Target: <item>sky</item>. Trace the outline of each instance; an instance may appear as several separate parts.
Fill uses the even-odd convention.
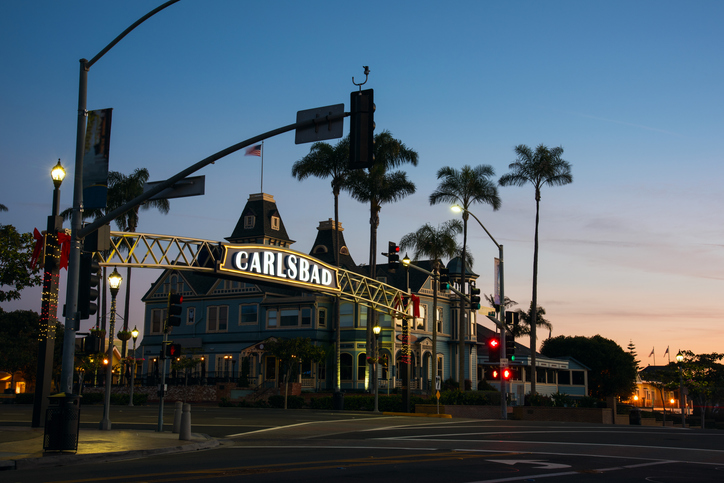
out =
[[[721,141],[724,130],[724,56],[724,3],[717,1],[522,1],[391,2],[182,0],[143,23],[92,66],[88,76],[88,109],[114,108],[109,169],[129,174],[138,167],[148,168],[152,181],[164,180],[213,153],[267,131],[295,122],[297,111],[341,103],[349,110],[349,95],[364,78],[363,65],[371,69],[365,88],[374,88],[377,132],[386,130],[420,155],[418,167],[403,167],[416,186],[416,194],[382,208],[378,237],[379,248],[428,223],[436,226],[456,216],[446,205],[429,205],[440,167],[493,166],[496,180],[508,171],[516,145],[563,147],[563,158],[572,165],[573,184],[543,188],[540,210],[539,301],[553,327],[552,336],[604,336],[625,348],[633,342],[642,365],[666,362],[681,349],[699,353],[724,352],[724,198]],[[25,232],[44,227],[51,208],[53,186],[48,174],[59,158],[70,174],[61,188],[61,210],[71,206],[80,58],[92,58],[130,25],[163,1],[33,1],[0,1],[0,202],[9,208],[0,220]],[[290,166],[309,152],[310,144],[295,145],[292,132],[265,141],[263,185],[260,158],[234,153],[195,174],[207,176],[205,196],[172,200],[168,215],[142,210],[138,231],[222,241],[230,235],[250,194],[264,192],[273,195],[295,250],[309,253],[320,222],[334,217],[330,180],[294,180]],[[531,301],[535,215],[534,189],[530,186],[500,188],[501,208],[473,204],[471,210],[505,249],[505,293],[524,309]],[[368,262],[369,208],[343,193],[340,199],[340,219],[351,254],[358,263]],[[492,293],[495,245],[472,219],[468,236],[483,293]],[[143,325],[142,297],[160,271],[134,269],[129,325]],[[1,304],[5,310],[40,309],[40,289],[24,290],[22,300]],[[64,271],[60,298],[64,300]]]

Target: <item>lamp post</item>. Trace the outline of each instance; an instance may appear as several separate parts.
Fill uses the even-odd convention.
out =
[[[507,330],[505,320],[505,303],[504,280],[504,254],[503,245],[499,244],[483,224],[473,213],[459,205],[454,205],[451,209],[455,212],[461,212],[466,213],[473,217],[483,229],[499,250],[499,259],[498,263],[499,277],[499,305],[500,309],[499,314],[499,326],[501,330],[501,346],[504,350],[506,343]],[[501,411],[503,420],[507,420],[507,397],[506,393],[505,380],[501,375],[505,367],[501,367],[500,390],[501,388]],[[535,345],[530,350],[535,351]],[[525,385],[525,378],[523,378],[524,382]],[[507,368],[507,361],[505,365]]]
[[[51,171],[51,176],[54,186],[51,216],[48,216],[45,243],[43,286],[41,300],[41,314],[39,324],[38,362],[36,376],[36,386],[31,427],[39,427],[43,425],[43,416],[47,408],[47,398],[50,394],[50,389],[55,340],[55,324],[57,317],[59,266],[60,253],[58,245],[58,232],[62,227],[62,219],[59,215],[60,187],[65,177],[66,173],[59,160]]]
[[[379,412],[378,403],[379,384],[378,383],[378,372],[379,350],[379,336],[382,328],[378,325],[374,325],[373,329],[375,345],[374,350],[374,362],[373,366],[374,372],[373,378],[374,390],[375,397],[374,398],[374,412]]]
[[[681,411],[682,423],[682,428],[686,428],[685,403],[684,405],[685,397],[683,391],[683,383],[682,364],[684,357],[680,350],[677,352],[676,359],[679,372],[680,385],[679,398],[679,406]]]
[[[131,370],[131,384],[130,391],[129,406],[133,406],[134,389],[135,379],[135,372],[137,364],[136,363],[136,343],[139,332],[135,326],[131,333],[133,340],[133,360]]]
[[[111,424],[109,412],[110,406],[110,400],[112,381],[113,351],[113,340],[115,327],[116,307],[116,299],[122,280],[122,278],[115,268],[108,278],[111,295],[111,308],[109,326],[110,329],[109,334],[108,349],[107,353],[108,363],[106,369],[105,394],[104,407],[104,416],[100,423],[99,429],[104,430],[111,430]]]

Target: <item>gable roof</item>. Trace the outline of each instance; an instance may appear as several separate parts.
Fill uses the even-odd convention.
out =
[[[293,244],[295,240],[291,240],[288,235],[272,195],[264,193],[251,194],[230,237],[225,238],[232,243],[279,244],[287,247]],[[278,218],[279,222],[278,229],[274,229],[272,223],[272,217]],[[247,225],[246,220],[247,215],[253,217],[253,224]],[[269,243],[270,240],[276,243]]]

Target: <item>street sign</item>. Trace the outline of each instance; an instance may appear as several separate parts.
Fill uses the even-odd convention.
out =
[[[505,367],[508,366],[509,360],[506,358],[500,358],[500,365],[501,367]]]
[[[438,392],[441,388],[441,377],[438,375],[436,375],[435,378],[435,388]]]
[[[297,123],[314,119],[319,120],[314,125],[304,128],[297,128],[295,136],[295,144],[300,144],[338,138],[343,137],[343,117],[329,122],[326,116],[344,114],[344,104],[338,104],[336,105],[326,106],[297,112]]]
[[[438,400],[438,402],[440,398],[440,394],[439,390],[437,391],[436,392],[436,397]]]
[[[158,193],[150,198],[151,200],[175,198],[204,195],[205,193],[205,176],[198,176],[196,177],[188,177],[178,181],[172,186]],[[144,192],[148,191],[157,185],[158,185],[166,181],[161,181],[157,182],[147,182],[144,186]]]

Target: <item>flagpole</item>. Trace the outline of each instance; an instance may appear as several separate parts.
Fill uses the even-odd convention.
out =
[[[260,189],[262,190],[259,192],[263,194],[263,169],[264,147],[264,142],[262,139],[261,148],[261,184]]]

